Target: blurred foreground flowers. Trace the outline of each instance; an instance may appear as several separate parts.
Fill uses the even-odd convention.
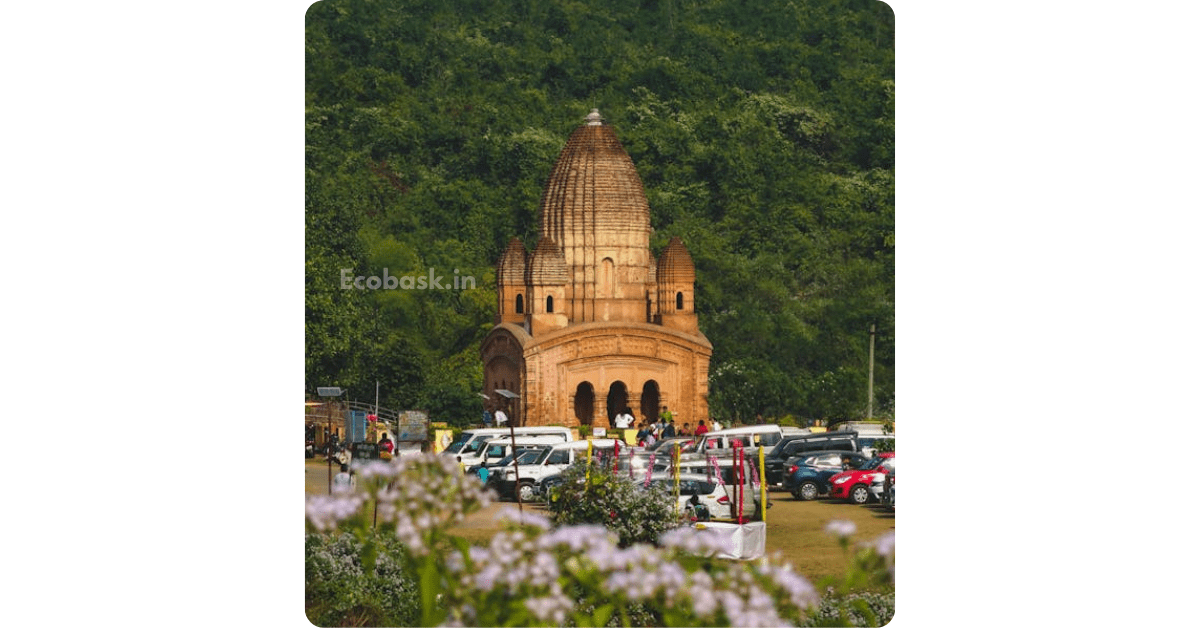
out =
[[[823,581],[815,585],[774,557],[748,563],[714,558],[722,542],[712,533],[683,526],[663,533],[656,545],[637,543],[622,548],[615,533],[598,524],[554,527],[545,516],[505,508],[506,527],[482,547],[445,534],[446,529],[493,500],[475,478],[465,475],[453,461],[429,454],[358,466],[359,490],[331,496],[310,496],[305,508],[310,533],[306,545],[306,607],[314,623],[445,626],[727,626],[876,625],[888,621],[864,603],[865,616],[851,598],[856,586],[891,586],[893,537],[859,548],[852,571],[844,581]],[[831,599],[846,600],[843,611]],[[840,535],[841,544],[849,551],[847,537]],[[849,528],[833,526],[839,534]],[[340,585],[338,579],[359,584]]]

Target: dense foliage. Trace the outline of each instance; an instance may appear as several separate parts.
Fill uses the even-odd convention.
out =
[[[640,172],[650,204],[655,254],[674,236],[682,236],[697,265],[696,303],[702,330],[715,344],[709,380],[711,413],[722,420],[790,414],[802,419],[860,417],[865,415],[870,324],[876,324],[875,413],[888,414],[893,406],[894,324],[894,95],[893,20],[889,6],[873,0],[621,0],[602,3],[544,0],[513,3],[478,0],[323,0],[309,8],[306,25],[306,387],[342,385],[352,399],[371,400],[378,380],[383,406],[428,409],[434,419],[461,424],[478,416],[482,371],[478,348],[496,313],[494,265],[510,236],[534,243],[541,189],[570,132],[594,105],[614,127]],[[472,276],[476,290],[341,290],[341,269],[359,276],[380,275],[385,267],[392,276]]]
[[[365,533],[368,542],[349,532],[328,535],[308,534],[305,539],[305,594],[307,615],[315,626],[349,625],[394,626],[418,625],[419,613],[416,584],[403,571],[404,550],[397,536],[373,531]],[[377,548],[368,554],[367,547]]]
[[[617,535],[619,545],[624,547],[637,543],[655,543],[662,533],[681,524],[683,516],[676,512],[675,498],[658,485],[646,487],[624,473],[616,474],[609,465],[589,465],[585,462],[577,462],[562,472],[563,483],[554,489],[549,504],[553,522],[557,525],[597,524],[603,526]]]
[[[600,525],[553,526],[545,516],[508,509],[501,513],[509,519],[506,529],[493,535],[485,545],[472,545],[446,531],[491,502],[492,496],[472,477],[461,473],[451,458],[427,454],[358,464],[359,486],[306,497],[306,613],[317,625],[584,626],[709,626],[882,625],[891,607],[853,596],[877,591],[888,595],[894,588],[894,533],[856,548],[851,567],[842,578],[825,578],[815,585],[774,556],[752,561],[721,560],[717,555],[728,550],[727,542],[711,531],[680,527],[665,532],[652,544],[619,545],[612,531]],[[826,526],[848,553],[854,523],[834,520]]]

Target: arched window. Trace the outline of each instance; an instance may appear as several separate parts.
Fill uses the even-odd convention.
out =
[[[554,313],[554,306],[553,295],[547,296],[546,301],[546,313]]]
[[[604,258],[601,263],[598,296],[605,298],[610,298],[615,295],[614,286],[614,261],[610,258]]]
[[[682,292],[677,292],[676,297],[676,309],[681,311],[684,307],[684,297]]]
[[[515,312],[519,314],[523,314],[523,295],[517,293],[515,303]]]

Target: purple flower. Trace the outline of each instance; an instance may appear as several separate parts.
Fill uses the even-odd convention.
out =
[[[825,532],[831,534],[841,537],[848,537],[854,534],[856,530],[856,525],[853,521],[845,520],[832,520],[825,526]]]

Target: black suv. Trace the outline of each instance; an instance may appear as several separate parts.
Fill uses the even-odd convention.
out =
[[[786,474],[787,460],[811,452],[823,452],[836,451],[859,452],[858,433],[853,431],[840,431],[789,436],[785,436],[764,459],[768,485],[782,485]]]

